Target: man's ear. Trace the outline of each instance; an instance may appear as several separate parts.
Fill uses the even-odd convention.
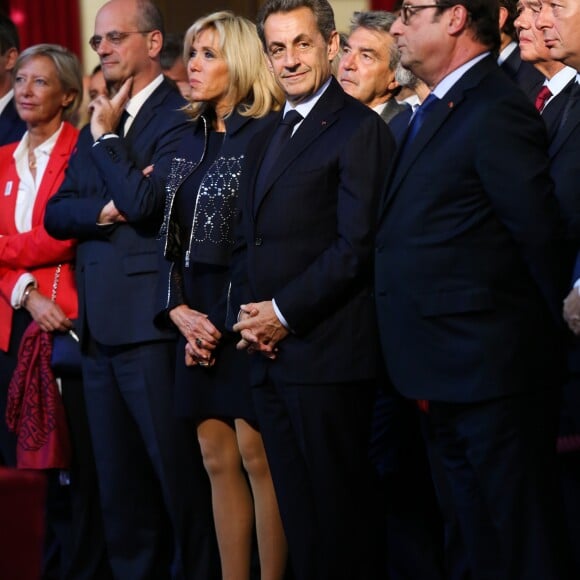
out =
[[[148,44],[148,49],[150,57],[156,57],[160,52],[163,46],[163,36],[160,30],[155,30],[149,33]]]
[[[5,69],[10,72],[14,67],[18,56],[18,50],[14,47],[8,49],[5,53],[6,60]]]
[[[335,58],[339,51],[340,45],[339,35],[337,31],[333,31],[329,39],[328,44],[328,56],[330,63]]]
[[[499,11],[499,31],[503,30],[504,27],[508,17],[508,10],[504,6],[500,6]]]
[[[451,34],[456,34],[461,32],[467,27],[469,19],[469,13],[464,5],[457,4],[448,9],[449,16],[448,31]]]
[[[387,88],[389,92],[393,92],[398,89],[400,85],[399,84],[395,79],[393,76],[393,79],[388,83]]]

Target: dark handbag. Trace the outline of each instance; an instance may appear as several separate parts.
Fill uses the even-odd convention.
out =
[[[67,332],[53,332],[53,338],[52,351],[50,364],[55,376],[59,377],[68,376],[81,376],[81,357],[80,344],[77,335],[72,331]],[[52,291],[52,302],[56,301],[56,296],[61,268],[60,263],[56,270]]]
[[[55,376],[59,377],[68,376],[81,376],[81,355],[79,342],[69,332],[53,333],[53,344],[50,364]]]

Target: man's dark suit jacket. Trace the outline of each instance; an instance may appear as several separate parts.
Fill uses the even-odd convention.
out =
[[[0,146],[20,140],[26,130],[26,125],[20,118],[16,110],[13,97],[8,103],[0,115]]]
[[[561,91],[549,101],[541,113],[542,118],[546,125],[550,143],[553,141],[560,126],[562,120],[562,116],[568,102],[572,88],[575,82],[575,78],[573,78]]]
[[[249,361],[254,403],[268,458],[288,542],[290,559],[295,578],[325,580],[381,577],[377,569],[372,501],[374,494],[367,455],[371,404],[380,363],[372,286],[372,253],[377,202],[395,147],[387,127],[378,114],[346,94],[333,78],[273,165],[260,192],[255,190],[257,172],[282,112],[257,136],[247,151],[248,179],[239,188],[250,192],[241,213],[240,242],[234,253],[232,285],[233,313],[238,311],[237,291],[241,290],[241,304],[274,299],[292,331],[279,344],[275,361],[255,354]]]
[[[519,47],[517,46],[509,56],[502,64],[500,68],[519,86],[533,103],[544,81],[544,77],[530,62],[522,61]]]
[[[431,110],[420,132],[396,162],[380,212],[375,262],[377,308],[384,357],[394,384],[407,397],[442,401],[474,402],[522,391],[546,375],[551,350],[549,341],[561,310],[563,275],[558,245],[554,241],[560,224],[548,170],[546,130],[537,112],[516,87],[508,83],[490,56],[473,66]]]
[[[564,109],[570,107],[565,113],[566,119],[562,120],[562,113],[560,117],[560,123],[550,144],[549,152],[551,161],[551,171],[555,184],[555,193],[561,205],[564,219],[566,223],[568,236],[575,243],[576,247],[580,247],[580,198],[578,186],[580,178],[580,166],[578,162],[580,151],[580,100],[577,95],[568,90],[568,96],[564,105]],[[573,98],[572,106],[567,102]],[[579,274],[578,270],[573,274]]]
[[[578,162],[580,151],[580,100],[574,92],[578,90],[576,87],[569,98],[573,99],[570,108],[565,112],[566,118],[558,128],[550,146],[549,152],[551,160],[551,172],[555,185],[555,193],[561,206],[563,218],[565,222],[569,241],[575,258],[575,263],[569,283],[569,289],[580,276],[580,215],[580,199],[578,187],[580,176],[580,166]],[[575,340],[576,347],[570,350],[569,355],[570,370],[576,373],[580,373],[580,340]]]
[[[236,277],[232,287],[242,287],[241,303],[274,299],[292,331],[282,342],[275,362],[256,356],[252,358],[253,382],[261,382],[268,367],[273,378],[284,382],[311,383],[336,383],[370,379],[376,376],[378,350],[372,288],[372,248],[374,233],[369,225],[374,223],[378,199],[394,149],[394,143],[385,124],[377,114],[345,93],[333,78],[331,83],[311,112],[299,127],[273,168],[265,191],[252,201],[251,195],[243,209],[242,242],[234,257]],[[278,116],[265,131],[258,134],[248,152],[249,181],[241,187],[253,192],[258,167],[278,122]]]
[[[88,125],[81,133],[78,146],[71,159],[65,180],[59,191],[50,201],[46,209],[45,223],[48,233],[59,239],[78,238],[77,263],[77,280],[79,296],[79,312],[78,331],[83,334],[86,322],[95,341],[106,345],[135,344],[172,337],[169,331],[157,328],[154,324],[156,285],[160,274],[156,236],[163,212],[164,194],[164,178],[168,173],[173,154],[181,137],[188,128],[187,118],[178,110],[184,105],[181,97],[167,81],[163,81],[142,107],[124,139],[109,138],[92,147],[92,137]],[[99,214],[111,196],[117,208],[130,223],[105,226],[96,225]],[[152,163],[155,169],[150,177],[144,177],[141,171]],[[162,115],[155,115],[158,108],[164,111]]]

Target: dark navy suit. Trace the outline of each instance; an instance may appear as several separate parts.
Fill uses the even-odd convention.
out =
[[[546,129],[532,104],[508,81],[490,55],[469,69],[438,103],[433,105],[414,141],[406,146],[390,177],[380,212],[375,259],[375,290],[383,353],[393,385],[406,397],[429,400],[428,418],[433,437],[430,443],[441,458],[457,516],[474,578],[567,578],[559,553],[558,507],[552,482],[555,396],[550,391],[561,367],[559,322],[564,278],[561,256],[559,217],[548,170]]]
[[[0,146],[20,140],[20,139],[26,130],[26,125],[19,117],[14,104],[14,99],[12,98],[8,103],[0,115]]]
[[[569,89],[563,99],[565,120],[561,118],[554,130],[554,135],[550,146],[551,172],[555,185],[555,193],[561,205],[563,216],[566,223],[571,250],[576,256],[576,262],[570,278],[570,289],[574,282],[580,278],[580,259],[578,254],[580,246],[580,197],[578,193],[578,185],[580,178],[580,168],[578,161],[580,154],[580,104],[577,94],[573,95],[572,101],[568,102],[573,91]],[[564,449],[570,446],[562,444],[571,438],[577,439],[580,434],[580,339],[570,333],[568,347],[568,367],[570,374],[563,390],[560,427],[560,447]],[[578,500],[578,487],[580,480],[580,454],[577,449],[572,452],[564,453],[559,456],[566,514],[575,561],[575,570],[576,578],[580,573],[580,504]],[[572,86],[575,93],[579,90],[573,78]]]
[[[255,408],[268,457],[289,545],[290,560],[296,580],[369,580],[382,577],[373,560],[373,532],[369,510],[375,497],[369,484],[370,464],[366,459],[372,402],[378,369],[378,347],[371,281],[373,227],[378,195],[395,147],[385,124],[377,114],[344,93],[334,78],[276,161],[262,192],[255,192],[256,173],[280,117],[276,117],[248,149],[247,167],[254,169],[245,185],[252,193],[242,211],[241,242],[234,256],[233,296],[239,296],[235,303],[274,299],[292,331],[280,344],[275,361],[255,355],[250,362]]]
[[[533,103],[544,81],[544,76],[530,63],[522,60],[519,47],[518,45],[503,63],[500,68],[506,73],[508,77],[517,84]]]
[[[550,99],[542,111],[541,115],[546,125],[548,131],[549,141],[552,142],[560,126],[562,119],[562,115],[567,104],[573,86],[575,82],[575,77],[562,89],[562,91]]]
[[[112,138],[94,145],[88,126],[81,134],[63,185],[46,210],[45,223],[48,232],[58,238],[78,237],[77,280],[79,295],[79,332],[83,346],[83,378],[98,471],[109,557],[116,576],[120,578],[169,578],[172,559],[176,578],[214,579],[210,566],[213,537],[207,483],[194,437],[185,424],[172,416],[172,396],[175,344],[174,334],[153,325],[156,286],[160,275],[156,235],[162,218],[165,179],[180,139],[188,129],[188,120],[179,110],[183,102],[178,92],[165,80],[143,104],[125,138]],[[97,225],[98,214],[110,198],[128,222],[106,226]],[[152,176],[144,177],[141,170],[154,164]]]

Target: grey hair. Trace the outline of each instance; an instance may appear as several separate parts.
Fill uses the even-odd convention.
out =
[[[398,84],[402,87],[406,87],[413,90],[418,86],[419,80],[410,70],[402,66],[400,61],[395,69],[395,79]]]
[[[358,11],[353,13],[350,23],[349,35],[360,28],[381,32],[390,33],[391,26],[397,20],[397,15],[392,12],[384,11]],[[391,70],[395,70],[400,60],[400,55],[396,43],[391,43],[390,50],[390,57],[389,66]]]

